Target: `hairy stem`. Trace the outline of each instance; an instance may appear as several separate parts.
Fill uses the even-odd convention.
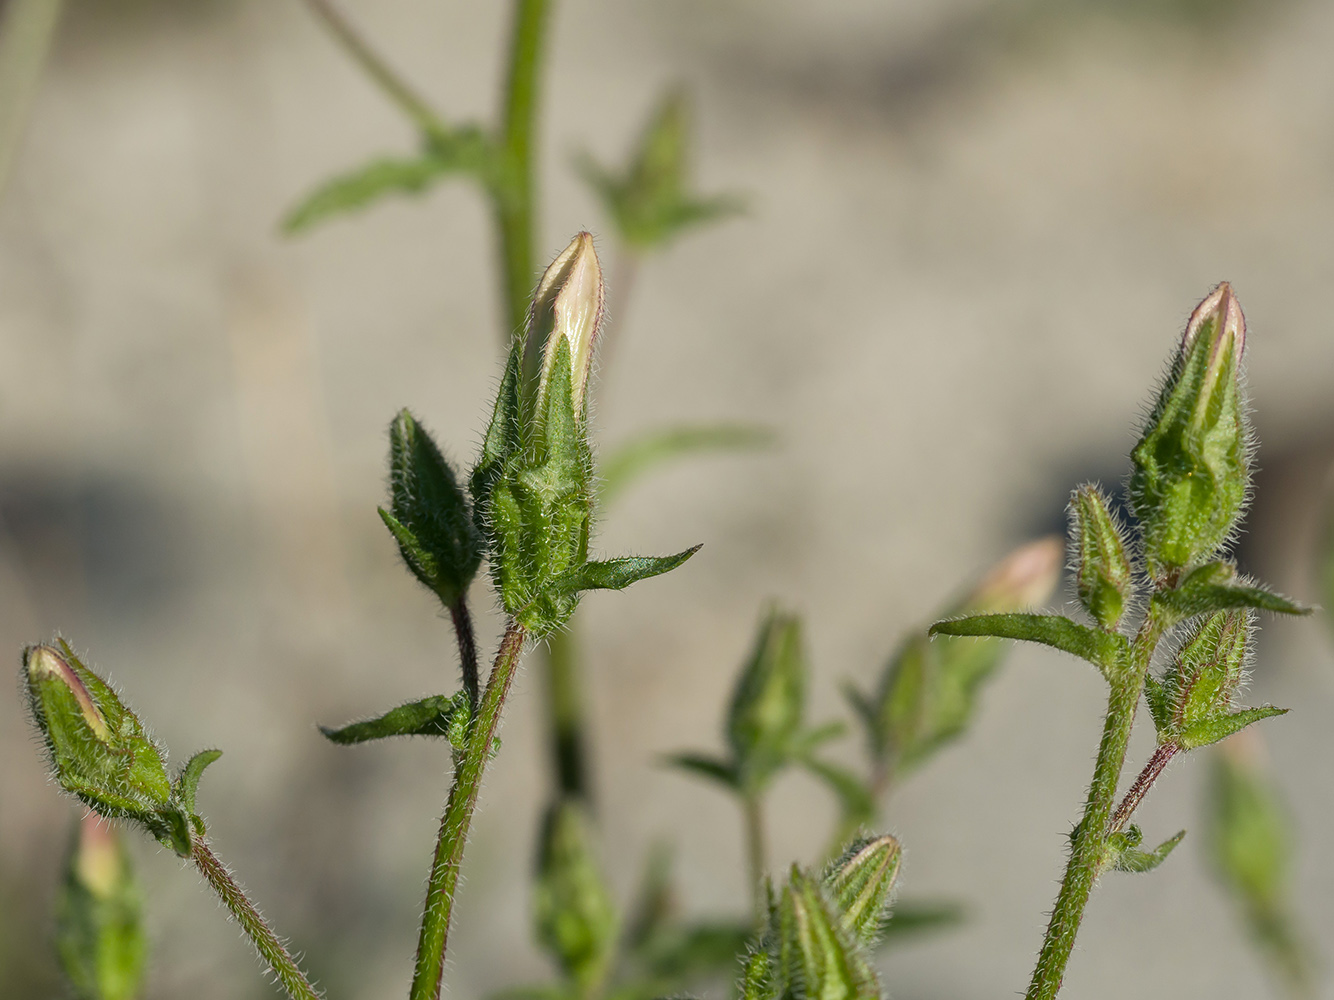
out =
[[[592,805],[591,783],[588,776],[582,690],[578,644],[571,624],[564,630],[550,636],[545,656],[548,722],[553,776],[558,797],[578,799],[586,805]]]
[[[423,132],[436,136],[448,135],[449,128],[441,118],[419,94],[380,57],[330,0],[306,0],[308,7],[325,25],[348,54],[381,89]]]
[[[1090,893],[1101,868],[1110,829],[1110,820],[1132,730],[1149,663],[1167,624],[1153,603],[1122,669],[1113,676],[1101,742],[1083,816],[1072,835],[1069,860],[1025,1000],[1052,1000],[1059,991]]]
[[[479,707],[480,695],[479,667],[473,626],[465,597],[461,596],[455,604],[449,608],[459,647],[463,688],[467,695],[472,715],[476,715]]]
[[[764,882],[766,867],[766,843],[762,799],[757,793],[746,793],[743,798],[743,805],[748,865],[757,926],[762,926],[766,916],[767,904]]]
[[[522,331],[535,278],[534,253],[536,213],[534,166],[537,115],[540,92],[539,84],[549,0],[516,0],[499,147],[499,168],[492,184],[492,200],[500,242],[506,343]]]
[[[1110,834],[1121,832],[1150,789],[1180,748],[1175,742],[1169,742],[1158,746],[1113,814],[1108,832]]]
[[[222,863],[202,840],[196,840],[192,847],[190,858],[230,911],[262,957],[268,964],[289,996],[295,1000],[317,1000],[321,996],[310,983],[291,955]]]
[[[511,620],[504,635],[464,751],[460,756],[443,818],[429,881],[421,926],[410,1000],[439,1000],[449,927],[462,858],[484,771],[490,759],[505,700],[511,686],[526,636],[523,627]]]

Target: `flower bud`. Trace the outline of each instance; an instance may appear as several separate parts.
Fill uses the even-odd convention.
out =
[[[568,366],[571,403],[577,419],[582,422],[586,413],[586,391],[591,369],[595,343],[603,317],[604,289],[602,274],[591,234],[581,231],[553,261],[539,281],[529,313],[524,360],[524,390],[526,398],[531,397],[530,418],[542,423],[545,403],[558,362]]]
[[[879,1000],[881,992],[875,973],[864,951],[845,928],[835,907],[815,880],[795,867],[779,901],[777,917],[780,966],[791,995],[798,1000],[820,1000],[837,997],[843,1000]]]
[[[1134,467],[1130,483],[1131,503],[1141,526],[1148,572],[1156,579],[1174,581],[1182,571],[1213,555],[1229,538],[1244,506],[1249,486],[1250,440],[1240,373],[1245,340],[1245,319],[1228,283],[1221,284],[1194,310],[1166,381],[1132,456]]]
[[[1104,629],[1114,630],[1119,623],[1133,594],[1133,576],[1122,531],[1098,488],[1094,486],[1084,486],[1077,490],[1070,504],[1072,535],[1078,566],[1077,591],[1082,604]]]
[[[872,839],[868,838],[855,841],[829,866],[824,879],[825,886],[841,915],[841,923],[862,946],[869,946],[879,938],[883,926],[889,915],[892,894],[899,869],[901,854],[899,842],[893,837],[887,835]]]
[[[727,720],[727,735],[742,785],[753,791],[762,785],[787,759],[791,745],[801,730],[804,716],[807,667],[799,618],[772,610],[763,623],[749,660],[736,684]]]
[[[1015,550],[994,566],[951,614],[974,614],[997,613],[1026,610],[1043,604],[1050,596],[1060,578],[1064,553],[1061,540],[1055,536],[1048,536],[1026,544]]]
[[[130,1000],[140,994],[144,976],[147,942],[142,924],[140,894],[125,851],[115,830],[93,813],[87,813],[77,828],[57,911],[57,947],[63,970],[79,1000]]]
[[[1188,636],[1178,651],[1167,678],[1167,693],[1172,705],[1172,730],[1178,733],[1186,733],[1194,727],[1230,712],[1235,694],[1243,679],[1252,622],[1252,612],[1243,610],[1214,613],[1203,619]]]

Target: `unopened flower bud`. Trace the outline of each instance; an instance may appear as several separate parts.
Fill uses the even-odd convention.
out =
[[[1235,694],[1243,678],[1252,623],[1252,612],[1243,610],[1214,613],[1201,621],[1179,649],[1167,680],[1167,690],[1172,702],[1172,726],[1177,733],[1186,733],[1199,724],[1230,712]]]
[[[1130,486],[1131,502],[1142,529],[1148,571],[1156,579],[1175,579],[1182,571],[1213,555],[1228,539],[1243,509],[1249,485],[1249,436],[1240,368],[1245,344],[1245,319],[1228,283],[1221,284],[1194,310],[1168,377],[1132,456],[1134,465]]]
[[[803,727],[807,668],[800,620],[793,615],[771,611],[763,623],[749,660],[737,681],[727,719],[727,735],[742,784],[753,790],[762,786],[786,759],[792,741]]]
[[[886,835],[875,838],[855,840],[826,870],[824,884],[841,917],[842,926],[862,945],[869,946],[879,937],[884,923],[889,914],[892,894],[900,866],[901,850],[899,843],[894,837]]]
[[[1133,576],[1122,531],[1100,491],[1095,486],[1083,486],[1076,491],[1070,505],[1072,532],[1078,566],[1077,591],[1082,604],[1104,629],[1116,629],[1133,594]]]
[[[954,613],[982,614],[1021,611],[1040,605],[1048,599],[1060,578],[1064,554],[1062,540],[1055,536],[1049,536],[1029,543],[1013,551],[990,570]]]
[[[574,413],[581,422],[586,412],[586,392],[592,364],[595,343],[602,320],[605,294],[602,273],[591,234],[581,231],[553,261],[539,281],[529,313],[524,362],[524,392],[532,398],[530,414],[541,422],[557,361],[569,366],[569,389]]]

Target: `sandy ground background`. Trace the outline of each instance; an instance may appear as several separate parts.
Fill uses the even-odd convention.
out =
[[[686,239],[642,269],[597,397],[598,439],[609,444],[660,424],[728,418],[774,426],[782,446],[763,455],[699,459],[636,487],[604,521],[599,546],[612,553],[706,546],[688,569],[620,595],[592,596],[583,609],[607,870],[623,897],[655,839],[676,844],[683,901],[697,915],[744,912],[739,816],[719,793],[657,766],[666,750],[715,747],[726,695],[766,598],[802,611],[817,668],[813,715],[841,716],[840,681],[870,681],[900,634],[1017,542],[1061,527],[1064,498],[1079,480],[1119,481],[1142,404],[1191,307],[1220,278],[1233,280],[1250,319],[1250,377],[1265,470],[1242,558],[1296,596],[1310,599],[1317,502],[1334,450],[1334,4],[1320,0],[1219,4],[1221,28],[1150,4],[995,4],[980,0],[567,0],[554,14],[543,139],[542,257],[603,218],[569,166],[578,148],[618,161],[662,86],[682,80],[696,95],[701,186],[747,194],[749,215]],[[336,998],[388,998],[405,993],[427,858],[448,777],[443,752],[423,742],[340,751],[312,728],[453,685],[449,627],[401,568],[379,518],[387,420],[409,404],[462,461],[477,444],[497,370],[497,304],[487,215],[474,190],[452,183],[284,241],[275,221],[314,182],[376,154],[408,150],[413,135],[295,1],[76,2],[68,7],[0,216],[0,650],[61,631],[113,677],[177,755],[215,744],[226,751],[200,796],[218,845]],[[905,893],[967,899],[967,925],[884,956],[887,987],[904,1000],[969,1000],[1014,995],[1024,987],[1096,747],[1101,681],[1057,654],[1020,649],[988,691],[974,732],[902,789],[890,824],[908,846]],[[1268,987],[1191,837],[1153,877],[1108,877],[1097,892],[1066,985],[1070,997],[1265,997]],[[471,844],[449,972],[449,996],[472,997],[547,974],[528,938],[526,879],[543,785],[537,676],[521,675]],[[1330,784],[1334,666],[1327,621],[1267,623],[1253,696],[1298,709],[1264,728],[1301,835],[1298,905],[1314,942],[1334,941],[1334,787]],[[20,998],[57,996],[43,935],[72,807],[47,786],[13,685],[0,694],[0,994]],[[507,4],[357,0],[348,12],[453,117],[488,116],[495,105]],[[270,996],[225,916],[170,855],[137,843],[155,950],[151,998]],[[822,849],[830,810],[822,789],[793,777],[772,802],[774,859],[811,859]],[[1174,767],[1141,814],[1150,837],[1198,825],[1205,767],[1192,760]],[[499,625],[480,586],[481,638],[493,643]]]

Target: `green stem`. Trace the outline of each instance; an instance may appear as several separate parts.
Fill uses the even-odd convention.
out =
[[[0,7],[0,191],[4,187],[21,141],[30,106],[49,52],[51,42],[58,25],[63,4],[60,0],[9,0]]]
[[[480,694],[479,669],[474,632],[465,597],[461,597],[449,608],[459,647],[461,668],[462,686],[467,695],[472,714],[476,715],[479,706]]]
[[[222,863],[211,851],[205,842],[200,840],[193,844],[190,856],[198,869],[228,908],[263,958],[268,964],[289,996],[295,1000],[319,1000],[320,995],[306,978],[294,959]]]
[[[764,880],[766,869],[766,843],[762,799],[758,794],[746,793],[743,798],[746,838],[747,858],[757,925],[762,925],[766,917],[767,902],[764,887]]]
[[[1071,837],[1071,854],[1025,1000],[1052,1000],[1059,991],[1091,890],[1102,866],[1116,794],[1149,662],[1168,624],[1154,602],[1130,650],[1128,661],[1113,679],[1099,751],[1083,817]]]
[[[525,639],[524,627],[510,620],[503,638],[464,751],[460,756],[440,829],[423,913],[410,1000],[439,1000],[449,927],[462,858],[485,767],[490,760],[504,703],[512,683]]]
[[[540,92],[539,84],[549,0],[516,0],[498,157],[498,168],[491,187],[493,208],[499,232],[507,343],[522,332],[535,279],[534,249],[536,216],[536,198],[534,174],[535,130]]]
[[[558,797],[578,799],[586,805],[591,803],[591,785],[587,771],[587,757],[584,733],[583,704],[578,643],[570,622],[565,630],[555,633],[549,638],[545,657],[548,719],[553,776]]]
[[[352,25],[329,0],[306,0],[307,5],[324,24],[347,53],[382,90],[425,134],[445,137],[451,130],[429,104],[378,55]]]

